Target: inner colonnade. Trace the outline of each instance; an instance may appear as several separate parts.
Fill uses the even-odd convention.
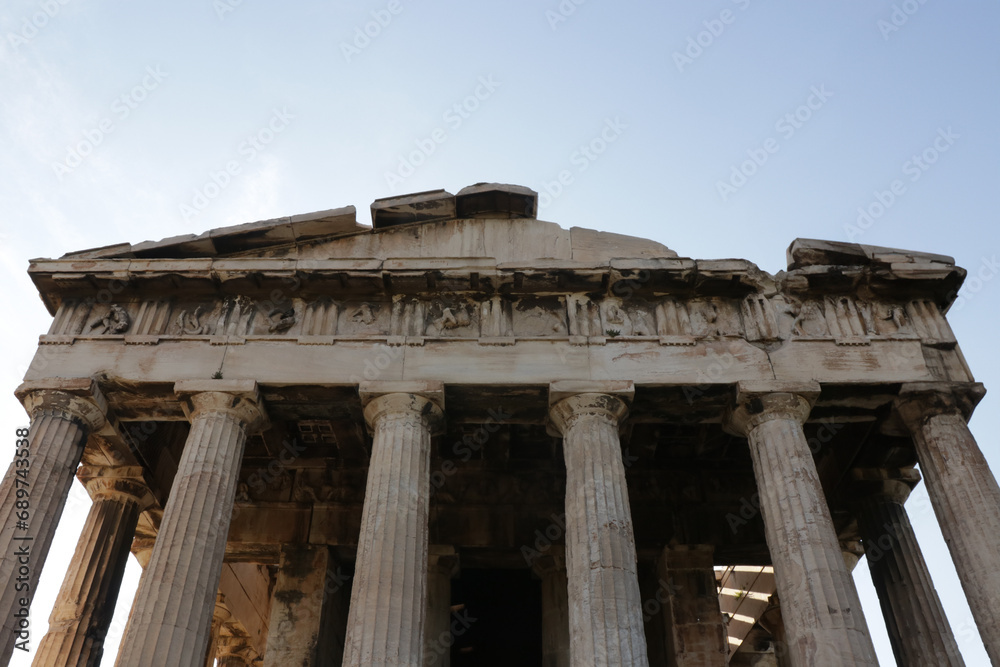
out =
[[[985,390],[970,374],[943,315],[964,272],[942,256],[798,239],[789,250],[789,271],[771,277],[744,260],[686,260],[656,243],[538,222],[531,190],[487,183],[452,195],[439,191],[375,202],[372,228],[356,225],[353,208],[218,230],[197,237],[87,251],[32,263],[30,273],[55,318],[17,395],[30,415],[31,524],[17,526],[18,468],[12,464],[0,488],[3,661],[10,658],[19,632],[16,549],[30,542],[33,591],[75,475],[94,500],[34,665],[98,665],[129,553],[144,567],[116,665],[493,665],[785,666],[878,664],[850,569],[865,550],[897,661],[900,665],[962,665],[962,659],[903,506],[908,493],[923,479],[990,658],[1000,665],[1000,620],[991,602],[1000,598],[1000,491],[966,423]],[[113,291],[113,304],[86,298],[96,290]],[[771,570],[743,588],[740,573]]]

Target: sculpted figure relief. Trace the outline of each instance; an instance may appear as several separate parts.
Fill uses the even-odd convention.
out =
[[[268,328],[269,333],[282,333],[287,331],[297,322],[295,311],[293,305],[286,308],[274,308],[269,312],[268,317],[270,321]]]
[[[128,330],[131,323],[130,317],[123,307],[117,304],[111,304],[107,313],[101,318],[92,323],[90,327],[91,331],[100,327],[102,334],[121,334]]]
[[[798,336],[805,337],[825,337],[829,335],[829,331],[826,322],[824,311],[820,302],[811,300],[803,303],[801,310],[793,325],[793,333]]]
[[[181,334],[194,335],[206,335],[211,333],[209,324],[202,324],[200,321],[203,311],[203,306],[198,305],[194,311],[189,313],[187,309],[182,309],[176,321]]]

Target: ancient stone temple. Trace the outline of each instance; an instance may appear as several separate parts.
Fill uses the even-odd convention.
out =
[[[29,473],[12,464],[2,485],[2,643],[5,663],[18,633],[17,550],[29,544],[33,589],[75,475],[95,501],[33,664],[48,667],[96,665],[130,551],[145,568],[116,665],[121,667],[282,666],[795,666],[876,665],[872,641],[850,571],[865,550],[898,663],[909,666],[964,664],[905,512],[906,495],[923,479],[992,662],[1000,665],[1000,490],[966,424],[985,389],[975,382],[944,316],[966,273],[947,256],[798,238],[788,248],[788,270],[772,276],[745,259],[691,260],[653,241],[537,221],[537,194],[523,187],[481,183],[454,194],[436,191],[375,201],[369,226],[358,223],[353,207],[235,226],[153,242],[117,245],[31,261],[29,273],[54,319],[17,394],[31,416]],[[30,489],[30,522],[18,520],[22,488]]]

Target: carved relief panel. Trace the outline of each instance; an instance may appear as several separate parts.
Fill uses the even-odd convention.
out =
[[[512,320],[514,332],[517,336],[534,337],[559,336],[566,336],[569,330],[567,325],[566,308],[564,300],[553,296],[543,297],[523,297],[512,304]]]
[[[479,310],[474,302],[458,297],[433,300],[427,308],[426,335],[433,337],[479,337]]]
[[[340,310],[337,330],[339,335],[356,336],[388,335],[391,325],[391,305],[384,302],[355,302],[345,302]]]

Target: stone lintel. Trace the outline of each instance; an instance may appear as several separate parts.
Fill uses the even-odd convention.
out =
[[[15,391],[15,395],[22,403],[31,416],[38,410],[54,409],[66,411],[83,421],[91,432],[98,430],[106,423],[109,410],[107,401],[95,379],[88,377],[82,378],[53,378],[25,381]]]

